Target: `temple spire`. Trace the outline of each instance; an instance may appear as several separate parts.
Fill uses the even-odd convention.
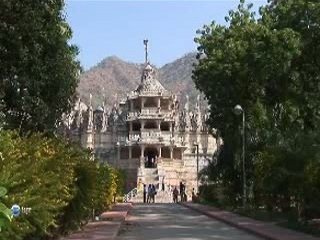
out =
[[[143,40],[143,42],[145,46],[145,64],[148,64],[148,39],[144,39],[146,40]]]

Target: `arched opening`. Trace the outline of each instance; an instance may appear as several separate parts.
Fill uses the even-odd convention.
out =
[[[144,152],[145,162],[145,167],[148,168],[156,168],[157,166],[158,152],[156,148],[154,147],[147,147]]]

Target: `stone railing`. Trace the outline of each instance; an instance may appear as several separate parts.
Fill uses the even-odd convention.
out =
[[[160,135],[161,137],[161,132],[159,131],[142,131],[141,134],[141,140],[145,142],[158,142],[159,140]]]
[[[129,111],[127,116],[128,118],[131,117],[136,117],[140,116],[140,111],[131,111],[130,113]]]
[[[128,140],[133,141],[137,141],[141,140],[141,135],[139,131],[131,131],[133,132],[129,133],[129,137]]]
[[[148,131],[144,130],[140,132],[138,131],[134,131],[130,133],[127,139],[127,141],[134,141],[153,142],[171,142],[171,141],[175,142],[174,138],[172,137],[172,133],[169,131],[164,131],[156,130]],[[182,143],[179,141],[177,141],[177,143]]]
[[[133,189],[123,196],[123,202],[127,202],[131,200],[133,197],[137,196],[138,192],[137,188],[135,188]]]
[[[160,109],[156,108],[144,108],[146,109],[141,109],[141,114],[146,115],[154,115],[158,114],[156,115],[160,114]]]
[[[141,92],[132,91],[132,92],[128,94],[129,99],[134,97],[141,96],[139,97],[146,96],[168,96],[169,98],[170,94],[170,93],[166,91],[144,91],[140,93]]]
[[[172,133],[168,131],[166,132],[161,132],[160,137],[159,135],[159,139],[160,141],[164,141],[166,142],[172,140]]]

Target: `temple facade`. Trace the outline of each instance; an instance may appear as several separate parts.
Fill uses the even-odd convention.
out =
[[[201,102],[199,96],[193,110],[189,106],[188,95],[185,106],[181,110],[177,97],[164,88],[158,80],[154,68],[148,62],[146,56],[146,62],[142,72],[141,81],[135,90],[127,94],[127,98],[108,110],[104,101],[101,106],[94,110],[91,101],[91,96],[88,104],[78,101],[73,112],[66,117],[65,126],[66,132],[69,138],[78,139],[84,147],[93,149],[95,155],[100,161],[125,170],[127,174],[127,189],[129,190],[137,186],[141,188],[141,183],[178,186],[181,181],[185,183],[189,191],[197,187],[197,172],[207,165],[216,150],[216,141],[206,123],[208,113],[200,109]]]

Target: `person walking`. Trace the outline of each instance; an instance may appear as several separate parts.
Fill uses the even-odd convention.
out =
[[[180,184],[180,197],[182,203],[184,199],[184,185],[181,181]]]
[[[175,187],[173,191],[173,202],[176,203],[178,202],[178,197],[179,193],[176,186]]]
[[[192,190],[192,202],[195,203],[197,201],[194,188]]]
[[[143,203],[146,203],[147,191],[148,191],[147,186],[145,183],[143,186]]]
[[[162,191],[165,191],[165,183],[164,182],[165,176],[162,176]]]
[[[151,202],[152,194],[152,187],[150,183],[148,187],[147,198],[147,203],[150,203]]]
[[[155,203],[155,195],[157,194],[156,190],[155,185],[152,185],[152,193],[151,198],[152,196],[152,202]]]

